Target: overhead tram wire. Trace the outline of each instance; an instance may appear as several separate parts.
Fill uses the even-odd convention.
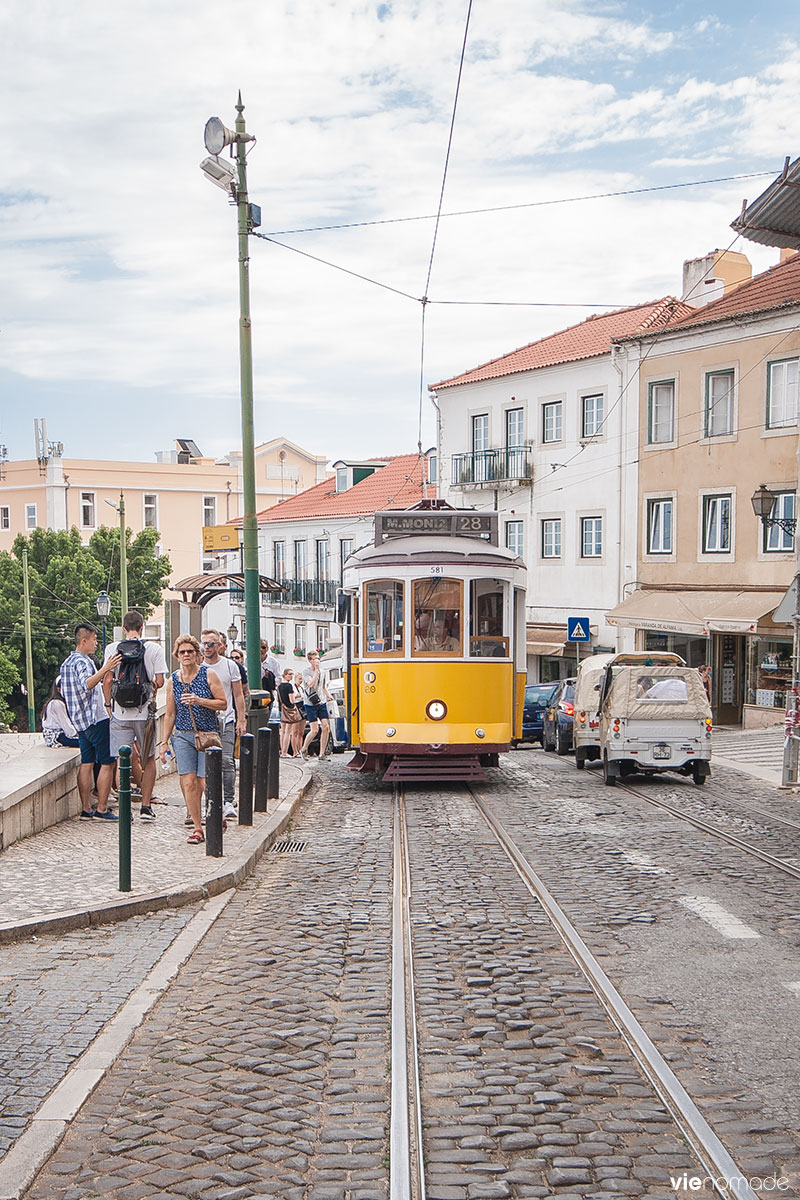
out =
[[[472,0],[469,0],[467,10],[449,131],[439,199],[424,290],[421,302],[420,361],[418,429],[418,453],[423,486],[423,493],[427,498],[427,485],[422,450],[422,432],[424,388],[425,342],[425,320],[429,289],[442,211],[453,138],[472,8]]]
[[[646,194],[757,178],[774,177],[775,172],[762,171],[715,178],[605,192],[535,201],[434,214],[368,220],[273,231],[258,236],[269,238],[307,233],[321,232],[432,220],[464,216],[479,215],[582,202],[593,200]]]

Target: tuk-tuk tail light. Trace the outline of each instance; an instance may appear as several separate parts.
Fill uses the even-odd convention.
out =
[[[613,735],[619,738],[620,734],[621,719],[618,717],[614,719],[612,729]]]
[[[581,711],[579,715],[579,721],[580,725],[585,726],[587,722],[587,715],[585,711]]]
[[[711,717],[705,719],[706,733],[706,737],[711,737],[712,731],[712,726],[713,722]]]

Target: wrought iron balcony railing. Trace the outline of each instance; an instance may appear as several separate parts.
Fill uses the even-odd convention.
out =
[[[513,481],[532,479],[531,446],[524,446],[490,449],[452,455],[451,464],[451,480],[453,486],[473,485],[477,486]]]
[[[282,579],[281,582],[285,590],[280,593],[274,593],[267,598],[267,602],[271,605],[312,607],[319,608],[334,608],[337,586],[334,581],[310,579],[306,580],[296,580]]]

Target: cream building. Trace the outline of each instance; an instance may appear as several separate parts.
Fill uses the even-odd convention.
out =
[[[0,550],[10,550],[15,537],[38,527],[59,530],[76,527],[86,542],[100,525],[118,527],[120,493],[124,496],[126,525],[134,535],[148,526],[159,530],[159,549],[169,557],[172,569],[171,582],[205,571],[239,566],[238,555],[210,555],[203,552],[202,526],[223,524],[243,514],[241,453],[237,450],[218,460],[203,455],[193,440],[177,439],[175,449],[157,453],[154,463],[64,458],[60,446],[45,442],[41,459],[3,462],[0,472]],[[326,456],[312,454],[289,440],[277,438],[255,447],[257,509],[262,510],[298,494],[326,478]],[[149,636],[162,636],[157,613]]]
[[[713,668],[713,705],[717,721],[752,726],[781,722],[791,675],[791,629],[771,617],[794,575],[796,562],[792,525],[763,527],[754,514],[751,498],[763,483],[775,496],[772,516],[791,523],[795,520],[798,471],[798,380],[800,372],[800,256],[794,255],[777,266],[728,290],[723,296],[655,334],[618,339],[617,361],[624,370],[625,386],[639,398],[639,442],[628,468],[638,504],[626,506],[630,517],[623,531],[628,569],[623,600],[606,618],[621,629],[625,645],[646,649],[675,649],[693,666],[707,661]]]

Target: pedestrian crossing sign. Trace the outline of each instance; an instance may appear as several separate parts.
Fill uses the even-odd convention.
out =
[[[567,640],[571,642],[589,642],[590,638],[590,630],[588,617],[568,617],[567,622],[568,629]]]

